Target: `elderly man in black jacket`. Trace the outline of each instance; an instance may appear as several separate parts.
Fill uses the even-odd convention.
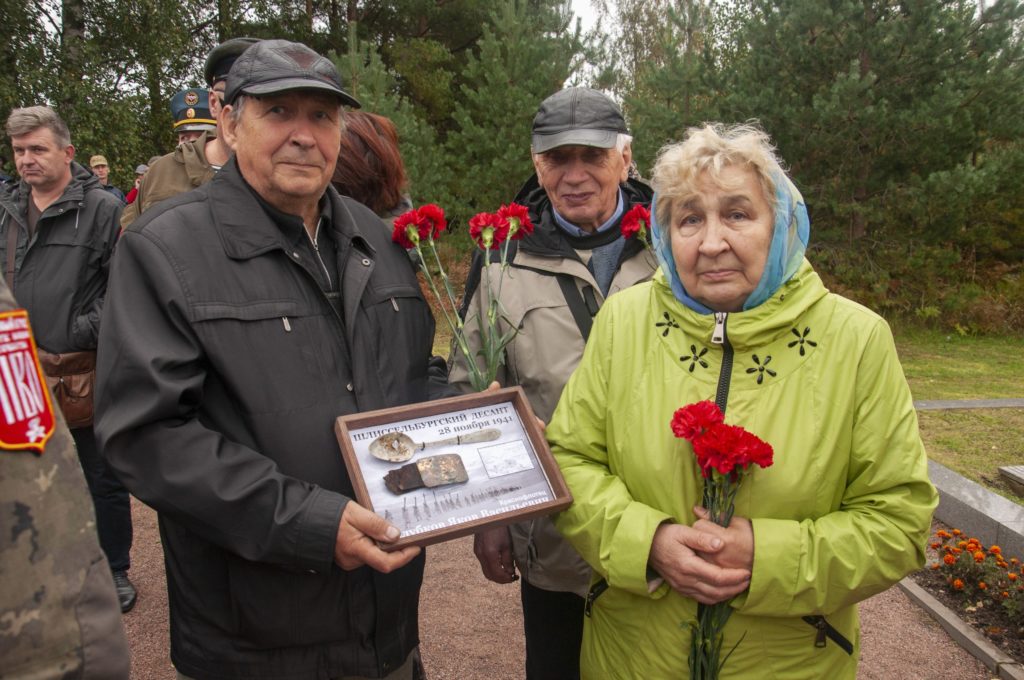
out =
[[[301,44],[272,40],[255,44],[239,58],[229,74],[221,123],[235,155],[207,185],[151,208],[123,234],[114,262],[100,343],[98,431],[110,459],[135,495],[158,510],[167,566],[173,663],[181,676],[203,680],[234,678],[412,678],[418,640],[417,614],[424,559],[416,547],[386,553],[377,546],[397,539],[397,529],[356,503],[332,427],[338,415],[426,400],[447,393],[445,381],[428,379],[434,323],[405,252],[390,242],[373,213],[328,186],[339,151],[342,104],[359,105],[344,91],[334,65]]]

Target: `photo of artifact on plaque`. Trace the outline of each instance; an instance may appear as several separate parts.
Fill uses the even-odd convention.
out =
[[[512,388],[339,417],[335,429],[358,502],[397,526],[402,537],[387,549],[435,543],[466,535],[486,526],[511,523],[556,512],[568,507],[572,499],[548,447],[542,431],[519,386]]]

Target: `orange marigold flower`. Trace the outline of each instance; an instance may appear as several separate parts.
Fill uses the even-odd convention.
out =
[[[1010,564],[1016,565],[1019,564],[1019,560],[1015,557],[1010,559]]]
[[[952,533],[954,536],[958,536],[962,534],[962,532],[958,529],[954,529],[953,528]]]
[[[936,534],[937,537],[944,539],[950,538],[951,536],[952,535],[944,530],[939,530]]]
[[[957,544],[958,547],[962,549],[966,549],[969,545],[967,541],[959,541]]]
[[[1000,546],[996,545],[994,545],[989,548],[989,552],[992,554],[997,555],[1001,554],[1001,550]]]
[[[940,546],[941,544],[937,542],[932,542],[929,547],[934,550],[937,550]]]
[[[958,578],[953,580],[952,587],[956,590],[962,590],[964,587],[964,582]]]
[[[978,588],[982,590],[986,590],[989,586],[983,581],[979,581],[978,584]]]
[[[980,563],[984,561],[986,557],[985,553],[979,550],[973,553],[973,557],[976,563]]]
[[[943,562],[947,565],[952,566],[956,561],[956,556],[947,553],[943,558]]]
[[[1018,578],[1018,574],[1014,572],[1010,572],[1007,574],[1007,578],[1011,581],[1016,581]]]
[[[1009,597],[1009,593],[1006,591],[1002,591],[1002,596],[1003,598],[1007,598]]]
[[[952,554],[957,555],[961,554],[963,551],[959,548],[952,548],[951,550]]]
[[[940,563],[937,562],[932,564],[931,563],[930,568],[933,570],[937,570],[941,567]]]

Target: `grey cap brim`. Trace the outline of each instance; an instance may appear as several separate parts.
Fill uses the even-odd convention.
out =
[[[312,78],[285,78],[283,79],[249,85],[241,88],[240,93],[256,96],[274,94],[281,92],[295,90],[320,90],[337,96],[342,103],[353,108],[361,108],[360,102],[344,91],[329,83]]]
[[[551,134],[543,134],[533,133],[532,138],[532,148],[535,153],[543,153],[557,147],[571,145],[589,146],[600,148],[614,148],[619,132],[615,130],[581,129],[573,129]]]

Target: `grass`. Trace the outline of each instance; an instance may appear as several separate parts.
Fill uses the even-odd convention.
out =
[[[918,400],[1003,398],[1024,398],[1024,339],[1011,337],[964,337],[933,331],[899,329],[896,334],[898,352],[914,397]],[[1024,409],[992,409],[931,411],[919,412],[920,429],[930,458],[1018,503],[1024,504],[1024,498],[1015,495],[1001,479],[997,468],[1008,465],[1024,465]]]
[[[914,397],[918,400],[953,399],[1024,398],[1024,339],[1005,336],[964,337],[944,332],[900,329],[896,334],[898,352]]]

